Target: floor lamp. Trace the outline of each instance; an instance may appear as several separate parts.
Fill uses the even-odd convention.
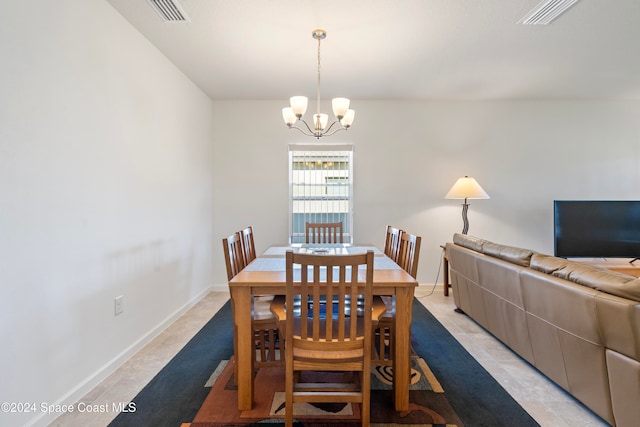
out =
[[[463,222],[463,227],[462,234],[467,234],[469,227],[469,223],[467,215],[469,205],[467,202],[468,199],[489,199],[489,196],[473,177],[464,176],[466,177],[459,178],[453,186],[445,196],[446,199],[464,199],[462,214]]]

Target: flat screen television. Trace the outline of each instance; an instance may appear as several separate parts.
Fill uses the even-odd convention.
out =
[[[640,257],[640,201],[579,201],[558,200],[554,202],[554,252],[556,256],[565,258],[576,257],[603,258],[635,258]]]

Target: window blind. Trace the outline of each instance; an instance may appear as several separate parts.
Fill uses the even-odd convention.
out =
[[[349,145],[304,145],[289,145],[289,182],[290,218],[289,222],[290,236],[289,243],[305,243],[305,222],[319,223],[341,222],[344,234],[343,238],[344,242],[352,242],[352,234],[353,156],[353,147]]]

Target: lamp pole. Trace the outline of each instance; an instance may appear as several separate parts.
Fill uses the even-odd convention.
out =
[[[468,232],[469,227],[469,223],[467,215],[469,205],[467,202],[467,198],[464,199],[464,200],[462,212],[463,226],[462,234],[467,234]]]

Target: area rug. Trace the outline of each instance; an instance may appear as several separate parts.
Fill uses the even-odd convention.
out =
[[[384,411],[385,425],[430,425],[439,427],[458,426],[539,426],[518,404],[471,356],[422,304],[415,300],[413,305],[412,346],[415,351],[414,368],[428,386],[409,391],[412,410],[406,415],[386,410],[392,403],[391,390],[378,389],[372,399],[372,419],[380,420],[378,411]],[[109,426],[115,427],[126,426],[174,426],[209,427],[219,425],[283,425],[281,419],[271,415],[273,396],[264,397],[266,388],[256,386],[255,399],[265,399],[264,403],[256,404],[252,411],[263,411],[253,419],[250,411],[239,413],[231,395],[234,391],[229,382],[232,367],[226,362],[233,357],[233,332],[231,306],[228,302],[152,380],[134,399],[137,411],[119,414]],[[241,421],[222,424],[218,420],[200,418],[198,412],[207,406],[207,400],[224,399],[228,402],[219,410],[230,413]],[[314,427],[337,425],[326,420],[300,416],[297,426]],[[256,382],[275,385],[278,380],[258,378],[266,375],[278,376],[277,367],[258,370]],[[355,405],[352,418],[345,414],[339,425],[359,425],[356,415],[360,409]],[[433,384],[439,384],[441,392],[434,388]],[[433,374],[433,382],[425,378]],[[320,409],[332,412],[337,408]],[[433,421],[426,421],[429,415]]]
[[[259,369],[255,377],[255,390],[254,407],[247,411],[236,411],[237,388],[233,383],[233,360],[230,363],[222,361],[209,383],[213,387],[190,427],[216,427],[239,426],[280,423],[284,417],[284,367],[271,367]],[[382,366],[372,367],[371,378],[371,426],[400,426],[414,425],[427,426],[460,426],[464,425],[444,396],[444,391],[424,360],[413,354],[410,393],[411,404],[408,412],[400,413],[394,411],[392,393],[392,368]],[[294,405],[294,417],[297,425],[306,427],[360,425],[360,406],[347,403],[323,404],[309,404],[301,403]],[[323,372],[321,381],[339,381],[342,374]],[[308,377],[302,380],[317,382],[318,378]]]

